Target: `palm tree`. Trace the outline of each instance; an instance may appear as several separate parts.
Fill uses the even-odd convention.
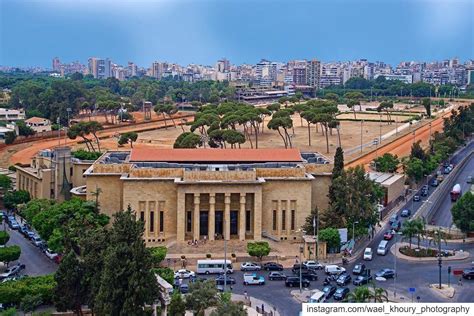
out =
[[[420,219],[412,220],[415,222],[416,232],[415,234],[417,239],[417,245],[419,249],[420,247],[420,241],[425,239],[425,224],[421,218],[418,218]]]
[[[382,303],[384,302],[388,302],[388,293],[385,289],[377,287],[376,287],[374,282],[372,282],[372,287],[370,295],[371,296],[369,297],[373,299],[375,303],[378,302]]]
[[[354,291],[350,292],[345,299],[346,302],[361,303],[365,303],[369,301],[371,297],[371,294],[367,286],[362,286],[354,289]]]
[[[440,251],[441,249],[441,245],[443,241],[446,246],[447,244],[446,235],[439,227],[438,229],[434,231],[434,233],[433,238],[429,240],[429,245],[433,244],[433,245],[437,246]]]
[[[412,239],[415,235],[417,232],[416,222],[411,220],[408,220],[403,223],[402,234],[404,240],[408,240],[409,242],[409,246],[411,249],[412,243]]]

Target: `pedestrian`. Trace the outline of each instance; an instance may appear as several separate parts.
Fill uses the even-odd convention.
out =
[[[462,277],[460,277],[458,283],[459,286],[463,286]]]
[[[248,295],[247,291],[244,291],[244,296],[245,300],[248,300]]]
[[[262,305],[262,314],[265,314],[265,310],[263,302]]]

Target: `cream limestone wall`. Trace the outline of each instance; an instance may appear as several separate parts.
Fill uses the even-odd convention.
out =
[[[123,203],[123,186],[122,188],[123,183],[120,179],[120,175],[87,175],[87,200],[95,201],[96,197],[93,195],[97,188],[101,190],[99,197],[99,203],[101,212],[111,217],[115,213],[127,207],[127,205]]]
[[[72,186],[75,187],[86,185],[86,177],[82,174],[93,164],[91,163],[75,163],[73,162],[72,166],[73,170],[73,173],[71,179]]]
[[[311,181],[312,190],[311,191],[311,209],[313,209],[317,206],[320,211],[326,210],[328,207],[329,198],[328,200],[329,187],[331,184],[331,180],[332,174],[323,174],[321,175],[313,175],[315,179]]]

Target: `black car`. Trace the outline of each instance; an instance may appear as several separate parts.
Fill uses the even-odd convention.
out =
[[[270,272],[268,276],[268,279],[272,281],[275,280],[284,280],[288,277],[286,275],[280,272]]]
[[[411,211],[409,209],[406,209],[402,210],[402,211],[400,215],[402,217],[409,217],[411,215]]]
[[[474,279],[474,268],[469,268],[471,269],[467,269],[463,271],[462,277],[466,279],[470,279],[468,280]]]
[[[287,277],[285,281],[285,286],[290,287],[299,287],[300,285],[300,278],[298,277]],[[302,286],[305,287],[305,288],[310,286],[310,281],[306,279],[302,279]]]
[[[350,275],[348,274],[342,274],[337,278],[336,283],[336,284],[340,286],[344,286],[349,283],[350,283],[351,279],[352,279]]]
[[[357,286],[359,286],[365,284],[366,284],[372,280],[372,276],[363,275],[365,276],[360,275],[362,276],[358,276],[355,280],[354,278],[353,284]]]
[[[217,285],[224,285],[224,275],[219,275],[215,280]],[[232,277],[228,276],[226,278],[226,284],[230,285],[232,284],[236,284],[236,280]]]
[[[334,294],[333,297],[335,300],[343,300],[350,291],[349,288],[345,287],[341,287],[337,289]]]
[[[179,290],[181,294],[185,294],[189,292],[189,285],[187,284],[183,284],[179,285]]]
[[[385,268],[387,269],[382,269],[376,273],[375,274],[376,277],[382,277],[386,279],[389,278],[393,278],[395,275],[395,270]]]
[[[299,265],[301,264],[294,264],[292,268],[292,272],[295,273],[299,273],[301,267],[302,272],[303,271],[304,271],[308,270],[307,266],[303,264]]]
[[[422,188],[421,192],[421,196],[425,197],[428,196],[428,190],[423,190]]]
[[[417,194],[413,196],[413,201],[415,202],[419,202],[420,200],[420,196]]]
[[[326,299],[328,299],[335,293],[337,288],[335,286],[327,285],[329,286],[325,286],[322,290],[325,294]]]
[[[437,187],[439,185],[439,181],[437,179],[433,179],[431,182],[431,186],[433,187]]]
[[[27,233],[31,232],[30,227],[29,229],[28,225],[24,225],[20,227],[19,231],[24,237],[29,238],[29,234]]]
[[[280,264],[273,262],[268,262],[263,265],[263,269],[267,271],[283,271],[283,266]]]
[[[359,263],[355,265],[352,272],[355,275],[359,275],[364,273],[366,269],[366,268],[365,264]]]
[[[301,276],[305,279],[307,279],[313,281],[318,280],[318,276],[316,272],[310,269],[306,270],[302,270],[301,272]],[[298,270],[295,274],[299,277],[299,272]]]

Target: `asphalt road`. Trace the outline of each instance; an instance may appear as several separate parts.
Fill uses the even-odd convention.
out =
[[[21,254],[19,260],[9,264],[14,264],[18,262],[25,264],[26,268],[21,273],[30,276],[35,276],[49,274],[55,272],[57,269],[57,264],[51,260],[37,247],[32,244],[29,240],[25,238],[16,230],[12,230],[6,225],[1,224],[2,231],[4,226],[8,232],[10,236],[9,243],[8,241],[7,246],[18,245],[21,249]]]
[[[451,227],[453,223],[451,209],[455,202],[451,202],[449,194],[443,199],[441,204],[434,214],[433,219],[435,225],[446,227]],[[474,156],[472,156],[469,161],[465,164],[463,169],[460,172],[453,183],[461,185],[462,193],[463,195],[470,190],[471,184],[467,183],[467,176],[474,176]]]

